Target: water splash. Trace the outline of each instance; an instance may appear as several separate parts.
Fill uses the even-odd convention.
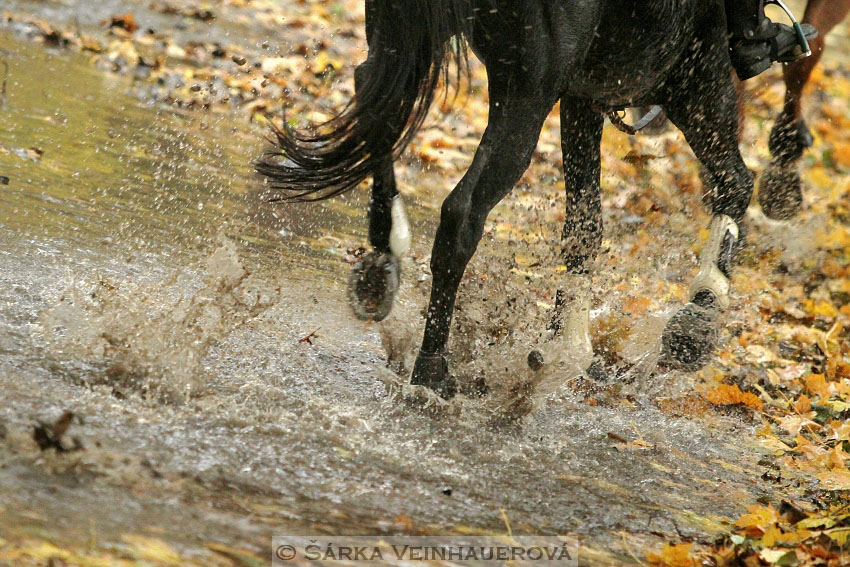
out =
[[[41,314],[39,322],[42,347],[58,371],[69,373],[81,382],[110,385],[116,394],[125,396],[134,391],[157,400],[178,403],[203,392],[205,382],[203,360],[210,348],[247,322],[261,314],[278,301],[279,289],[250,274],[240,259],[236,244],[220,236],[218,248],[200,264],[176,271],[165,281],[141,284],[104,278],[73,278],[59,300]]]

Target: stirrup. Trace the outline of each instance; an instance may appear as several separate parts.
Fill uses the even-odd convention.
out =
[[[792,62],[810,56],[812,53],[808,40],[817,37],[817,31],[813,26],[807,25],[814,33],[814,35],[806,34],[803,27],[797,20],[794,15],[781,0],[766,0],[764,5],[775,4],[784,11],[792,23],[792,27],[795,31],[799,52],[796,53],[793,59],[785,60],[781,62]]]
[[[765,17],[758,28],[742,36],[734,36],[730,44],[732,64],[740,80],[747,80],[767,70],[773,62],[790,63],[812,54],[808,41],[818,36],[817,30],[809,24],[800,24],[781,0],[766,0],[765,4],[776,4],[787,14],[792,23],[792,27],[774,22]]]

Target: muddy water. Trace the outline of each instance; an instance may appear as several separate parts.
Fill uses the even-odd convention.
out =
[[[564,372],[547,375],[548,392],[529,401],[523,421],[505,424],[500,397],[466,398],[425,411],[410,407],[385,384],[399,380],[387,367],[388,349],[397,363],[414,353],[428,281],[426,263],[434,209],[445,189],[436,189],[411,209],[417,231],[416,259],[407,262],[401,303],[386,325],[365,325],[352,319],[344,302],[347,248],[364,242],[363,194],[322,206],[273,208],[265,200],[248,162],[262,151],[261,131],[228,116],[186,114],[148,105],[129,95],[131,83],[94,71],[83,58],[21,42],[3,31],[0,52],[11,67],[0,149],[0,173],[11,181],[0,188],[0,421],[6,433],[0,444],[0,529],[41,531],[57,538],[109,537],[128,531],[151,533],[192,548],[202,541],[220,540],[265,550],[272,532],[370,533],[477,530],[502,533],[507,517],[515,533],[579,533],[587,539],[586,563],[626,561],[615,532],[703,534],[759,496],[763,488],[748,422],[670,417],[657,408],[653,398],[685,392],[692,378],[681,374],[644,377],[610,402],[590,406],[567,385]],[[456,338],[458,371],[504,387],[531,376],[524,359],[546,321],[543,313],[524,297],[524,278],[515,276],[486,289],[469,283],[462,301],[465,334]],[[33,423],[57,418],[65,409],[77,415],[68,436],[77,437],[85,449],[68,453],[40,452],[31,439]],[[475,333],[474,322],[491,312],[480,303],[486,297],[517,299],[497,311],[503,335],[495,338]],[[511,265],[478,259],[471,270],[496,278]],[[633,449],[618,447],[608,434],[647,442]],[[478,256],[491,258],[500,246],[489,240]],[[654,338],[649,334],[637,352],[651,352]],[[436,183],[438,177],[422,175],[407,182]]]

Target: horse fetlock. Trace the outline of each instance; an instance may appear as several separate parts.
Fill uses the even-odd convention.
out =
[[[729,293],[731,288],[729,277],[733,256],[739,236],[738,227],[734,220],[725,215],[716,215],[711,221],[709,238],[702,251],[700,261],[700,270],[691,285],[689,295],[691,302],[701,291],[710,291],[716,299],[716,305],[722,309],[728,308],[730,301]]]
[[[594,355],[591,342],[590,333],[591,279],[586,275],[571,275],[565,283],[564,289],[558,292],[558,297],[560,305],[556,305],[557,311],[556,317],[559,322],[559,339],[561,347],[580,368],[585,369],[592,363]]]
[[[396,195],[393,199],[390,212],[391,216],[391,228],[389,240],[391,250],[394,256],[401,258],[409,251],[412,239],[411,234],[410,227],[404,207],[400,195]]]
[[[364,256],[353,266],[348,279],[348,291],[349,301],[355,315],[362,320],[368,320],[381,321],[389,315],[399,286],[401,268],[399,260],[395,255],[377,252],[370,252]]]
[[[428,388],[436,392],[445,399],[450,399],[454,397],[457,392],[457,384],[454,378],[449,372],[448,362],[445,354],[439,353],[433,354],[420,351],[416,359],[411,379],[411,384],[423,386]]]
[[[792,163],[798,161],[806,149],[812,146],[814,139],[803,119],[795,119],[782,115],[771,130],[769,137],[769,149],[772,156],[777,160],[784,163]]]

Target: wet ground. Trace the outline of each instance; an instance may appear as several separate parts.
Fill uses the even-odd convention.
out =
[[[0,155],[0,231],[0,536],[8,541],[43,538],[60,544],[106,548],[134,533],[165,541],[189,557],[248,565],[251,556],[269,557],[272,533],[571,533],[583,538],[583,564],[633,563],[632,553],[673,537],[709,539],[756,499],[779,499],[782,490],[762,478],[767,450],[755,441],[756,418],[745,408],[725,415],[693,408],[693,374],[641,374],[598,392],[555,363],[540,380],[525,364],[526,355],[541,339],[546,322],[546,294],[527,257],[555,263],[540,241],[501,238],[527,227],[493,223],[464,284],[453,362],[462,378],[485,377],[493,393],[422,410],[396,396],[398,377],[387,364],[404,365],[415,350],[428,284],[427,258],[438,205],[453,180],[436,170],[422,171],[409,161],[403,175],[414,221],[414,255],[406,261],[401,301],[387,323],[363,324],[349,314],[344,285],[353,250],[365,243],[365,194],[321,205],[271,206],[249,163],[264,150],[263,128],[232,113],[197,113],[141,100],[132,79],[100,71],[79,54],[30,43],[0,26],[0,56],[9,66]],[[646,228],[654,242],[624,265],[639,221],[615,206],[608,214],[607,253],[600,267],[597,322],[613,308],[605,299],[618,282],[631,282],[636,294],[652,289],[636,282],[664,279],[683,289],[695,266],[691,246],[707,219],[692,194],[666,225]],[[618,360],[637,360],[656,349],[660,324],[682,299],[668,288],[636,325]],[[95,27],[125,2],[104,2],[84,11],[75,3],[12,2],[10,9]],[[39,422],[53,423],[65,410],[75,414],[60,450],[39,448],[32,431]],[[495,218],[505,220],[515,208],[557,233],[557,216],[538,210],[528,185]],[[264,40],[264,30],[238,33],[216,25],[209,33],[250,46]],[[211,552],[211,541],[241,548],[243,556]],[[513,384],[541,380],[533,394],[512,391]],[[558,183],[545,164],[535,165],[549,189]],[[170,26],[167,15],[150,15],[155,25]],[[673,238],[690,225],[691,241]]]

